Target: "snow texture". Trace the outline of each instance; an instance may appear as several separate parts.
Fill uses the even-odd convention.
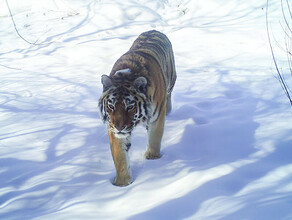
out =
[[[30,0],[24,1],[8,0],[17,27],[21,35],[35,45],[28,44],[17,35],[4,0],[0,0],[0,19],[0,219],[168,219],[269,219],[292,219],[292,127],[291,108],[275,75],[267,38],[265,21],[266,1],[250,0],[243,1],[235,0],[160,0],[156,1],[144,0],[85,0]],[[167,118],[162,145],[162,159],[147,161],[143,156],[146,144],[146,130],[138,127],[133,134],[130,159],[134,182],[126,187],[116,187],[111,183],[115,175],[106,129],[98,113],[98,100],[102,92],[101,75],[109,73],[114,63],[131,45],[140,33],[153,29],[159,30],[166,34],[173,44],[178,78],[173,93],[173,110]],[[280,45],[283,31],[278,21],[281,17],[280,0],[270,0],[269,13],[274,46]],[[280,50],[276,55],[283,72],[286,73],[285,57]],[[291,84],[286,74],[287,82]]]

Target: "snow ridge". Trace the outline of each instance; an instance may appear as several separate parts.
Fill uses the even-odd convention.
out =
[[[0,9],[0,219],[272,219],[291,219],[292,170],[291,166],[292,122],[289,104],[278,81],[274,77],[270,53],[267,40],[265,22],[265,2],[253,0],[241,1],[228,0],[166,1],[133,0],[118,1],[66,0],[44,1],[32,0],[26,1],[8,0],[19,32],[29,41],[38,41],[40,45],[29,45],[16,34],[5,6]],[[115,61],[126,52],[139,34],[150,29],[156,29],[166,34],[173,44],[178,78],[173,93],[173,110],[167,118],[162,145],[162,159],[147,162],[143,157],[146,143],[145,128],[136,128],[129,157],[134,181],[130,186],[121,188],[111,184],[115,175],[106,129],[99,117],[97,105],[99,97],[102,92],[101,75],[109,73]],[[278,0],[270,0],[272,32],[279,34],[282,26],[275,26],[281,13]],[[285,61],[286,57],[277,52],[278,61]],[[288,69],[283,68],[288,80]]]

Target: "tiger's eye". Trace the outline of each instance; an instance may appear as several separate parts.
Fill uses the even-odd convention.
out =
[[[112,111],[114,110],[114,108],[113,101],[109,99],[107,102],[107,108]]]
[[[107,105],[108,109],[109,109],[113,111],[114,110],[114,106],[111,104],[109,104]]]
[[[130,111],[134,109],[134,105],[131,105],[127,106],[127,111]]]

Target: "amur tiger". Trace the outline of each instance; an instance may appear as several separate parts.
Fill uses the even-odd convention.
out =
[[[102,75],[101,80],[103,87],[103,93],[99,101],[99,106],[101,117],[104,123],[108,123],[108,132],[112,154],[116,170],[116,176],[113,184],[119,186],[125,186],[130,184],[132,180],[128,154],[131,144],[131,132],[138,124],[142,124],[146,126],[148,137],[147,149],[144,156],[148,159],[155,159],[160,158],[161,141],[164,129],[165,117],[171,110],[171,95],[176,79],[176,75],[174,57],[171,43],[167,37],[163,33],[153,30],[141,34],[134,42],[130,49],[116,61],[109,75]]]

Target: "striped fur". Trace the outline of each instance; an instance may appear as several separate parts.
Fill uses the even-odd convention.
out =
[[[171,111],[171,95],[176,79],[175,63],[171,44],[168,38],[163,34],[157,31],[153,30],[141,34],[134,42],[129,51],[124,54],[117,60],[112,69],[109,76],[102,75],[103,93],[99,101],[99,106],[102,120],[108,124],[108,130],[113,158],[116,166],[117,174],[114,184],[120,186],[127,185],[131,183],[130,167],[128,163],[127,152],[131,144],[130,141],[131,133],[135,126],[142,124],[146,126],[148,133],[148,143],[145,155],[146,159],[155,159],[160,157],[160,145],[164,127],[165,115]]]

